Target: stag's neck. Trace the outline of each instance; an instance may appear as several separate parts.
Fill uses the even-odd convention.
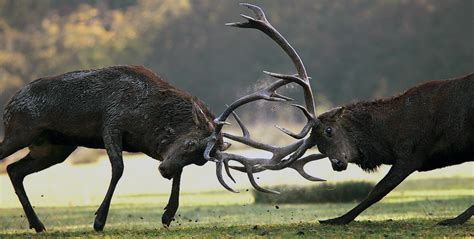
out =
[[[351,111],[347,127],[353,127],[349,131],[357,138],[358,146],[363,156],[357,164],[363,169],[367,171],[374,171],[382,164],[392,165],[395,161],[397,156],[392,152],[396,151],[392,148],[400,140],[398,137],[401,124],[400,117],[400,107],[397,100],[392,99],[390,100],[384,100],[369,102],[360,102],[345,107]],[[392,126],[397,125],[397,127]]]

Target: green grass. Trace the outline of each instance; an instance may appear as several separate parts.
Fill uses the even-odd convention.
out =
[[[357,203],[289,204],[274,205],[266,204],[252,204],[250,191],[237,194],[222,191],[202,193],[183,194],[184,201],[177,214],[177,219],[168,230],[161,227],[160,219],[164,204],[153,201],[165,195],[128,195],[115,198],[120,202],[112,204],[104,234],[93,232],[92,225],[96,206],[80,207],[40,207],[35,209],[48,230],[45,234],[36,235],[33,230],[28,229],[28,223],[20,208],[0,209],[0,238],[41,236],[50,237],[76,236],[115,238],[172,237],[257,237],[261,236],[322,238],[329,237],[387,237],[391,238],[410,237],[474,237],[474,223],[472,219],[464,225],[452,227],[436,226],[437,222],[443,219],[456,216],[474,202],[474,178],[447,178],[449,179],[409,180],[382,201],[372,206],[357,218],[356,222],[343,226],[320,225],[317,220],[339,216],[351,209]]]

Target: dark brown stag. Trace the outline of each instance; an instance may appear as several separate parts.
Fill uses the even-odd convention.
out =
[[[348,163],[354,163],[366,171],[370,172],[376,170],[381,164],[392,165],[388,173],[374,188],[365,200],[343,216],[320,222],[331,224],[345,224],[351,222],[362,212],[370,206],[380,200],[412,173],[416,171],[426,171],[462,163],[474,160],[474,73],[456,79],[441,81],[431,81],[412,88],[397,97],[367,102],[363,102],[347,105],[333,110],[318,116],[320,122],[313,130],[315,141],[320,151],[329,157],[334,170],[341,171],[346,169]],[[456,218],[442,221],[440,225],[450,225],[461,224],[468,220],[474,213],[474,206],[472,206]]]
[[[102,231],[105,225],[113,192],[124,170],[122,155],[122,151],[135,152],[142,152],[161,162],[159,170],[163,177],[174,180],[168,205],[162,217],[162,222],[165,226],[169,225],[177,210],[179,202],[179,188],[181,173],[184,166],[192,163],[201,165],[207,162],[203,157],[208,138],[214,129],[213,116],[200,100],[164,81],[146,68],[138,66],[115,66],[101,69],[71,72],[57,76],[38,79],[23,87],[8,103],[4,113],[5,137],[0,146],[0,160],[28,146],[30,153],[22,159],[8,166],[7,171],[30,224],[38,233],[46,229],[35,213],[28,199],[23,184],[24,177],[62,162],[79,146],[94,148],[106,148],[112,167],[112,178],[106,196],[97,211],[94,226],[95,231]],[[223,147],[218,137],[217,147]]]
[[[352,210],[341,217],[320,222],[331,224],[345,224],[350,222],[371,205],[380,200],[414,171],[426,171],[474,160],[474,84],[474,74],[447,81],[432,81],[413,88],[399,96],[388,99],[352,104],[329,111],[316,118],[313,99],[308,77],[303,64],[296,52],[281,35],[272,27],[259,7],[248,4],[240,4],[252,10],[257,18],[241,15],[249,22],[228,24],[243,28],[254,28],[262,31],[278,43],[292,59],[298,71],[298,75],[284,75],[268,72],[264,73],[280,79],[268,87],[238,100],[228,107],[215,121],[217,125],[213,137],[218,138],[224,121],[239,106],[260,99],[278,101],[290,101],[287,97],[277,94],[276,89],[293,82],[303,86],[306,108],[298,105],[309,121],[299,134],[292,133],[285,129],[280,130],[299,140],[288,146],[279,148],[253,141],[241,121],[237,118],[243,132],[243,137],[224,134],[224,136],[256,148],[273,152],[273,157],[269,159],[251,159],[236,155],[217,152],[214,157],[210,157],[209,152],[213,147],[213,143],[208,144],[206,158],[218,162],[218,176],[225,187],[230,188],[223,182],[220,168],[224,165],[229,175],[228,163],[231,159],[240,163],[245,167],[230,167],[247,173],[253,186],[263,192],[273,192],[261,188],[256,184],[252,174],[267,169],[276,170],[288,167],[295,168],[309,179],[318,180],[305,174],[302,168],[305,163],[328,156],[335,170],[340,171],[346,169],[348,163],[354,163],[369,172],[384,164],[393,165],[388,174],[378,183],[365,200]],[[474,205],[457,217],[440,222],[443,225],[463,224],[474,214]],[[307,149],[316,145],[324,155],[316,154],[300,158]]]

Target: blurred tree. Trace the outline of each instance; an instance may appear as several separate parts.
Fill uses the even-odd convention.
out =
[[[120,1],[104,0],[0,0],[0,105],[4,105],[18,88],[30,81],[43,76],[63,73],[67,71],[121,64],[145,65],[167,80],[201,98],[217,112],[238,96],[272,80],[263,76],[262,70],[291,73],[295,70],[282,51],[261,33],[225,27],[223,23],[239,20],[238,14],[244,11],[235,1],[187,0],[124,0]],[[360,0],[334,1],[330,0],[304,1],[265,0],[256,2],[265,9],[271,22],[294,44],[307,66],[318,102],[335,105],[352,101],[392,95],[422,81],[434,79],[445,79],[466,73],[474,69],[474,43],[472,10],[474,2],[470,0],[412,0],[392,0],[388,1]],[[300,90],[296,87],[289,87],[289,94],[299,99]]]

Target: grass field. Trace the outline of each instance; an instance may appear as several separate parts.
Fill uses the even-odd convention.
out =
[[[92,228],[92,223],[96,206],[58,207],[37,207],[37,212],[48,230],[46,233],[38,235],[28,228],[28,223],[20,208],[0,208],[0,238],[23,237],[79,236],[112,238],[121,237],[127,238],[158,237],[250,237],[267,236],[282,237],[387,237],[391,238],[410,237],[474,237],[474,223],[472,219],[464,225],[452,227],[437,226],[436,222],[446,218],[456,216],[474,202],[474,178],[470,177],[453,178],[421,179],[406,181],[386,198],[363,213],[355,222],[345,226],[336,226],[320,225],[316,220],[338,216],[355,206],[355,203],[299,204],[270,205],[254,204],[250,191],[234,194],[222,191],[199,193],[182,193],[182,205],[177,214],[177,219],[169,229],[162,228],[160,217],[168,194],[152,194],[118,195],[111,208],[104,233],[95,233]]]

